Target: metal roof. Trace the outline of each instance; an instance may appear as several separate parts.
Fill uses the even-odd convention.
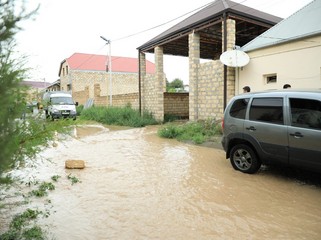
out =
[[[200,43],[201,41],[200,52],[201,58],[208,59],[218,59],[222,51],[222,29],[223,15],[225,14],[227,18],[234,19],[236,22],[236,45],[242,46],[282,20],[283,19],[257,10],[229,0],[217,0],[212,3],[159,35],[137,48],[139,50],[143,52],[154,52],[155,46],[162,46],[163,48],[164,54],[183,56],[188,56],[188,34],[194,31],[200,34]]]
[[[315,0],[310,3],[276,25],[260,35],[244,46],[242,48],[243,51],[249,51],[260,48],[266,47],[277,44],[283,43],[294,40],[303,38],[321,33],[321,0]]]

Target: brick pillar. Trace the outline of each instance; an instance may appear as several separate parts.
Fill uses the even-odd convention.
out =
[[[101,89],[100,88],[100,84],[94,84],[94,99],[96,97],[100,97]]]
[[[235,20],[229,19],[227,19],[227,50],[233,50],[234,46],[235,48],[236,40],[235,42],[236,37],[235,35],[236,31]],[[235,69],[237,68],[231,67],[227,67],[227,103],[235,94]],[[222,34],[223,40],[222,45],[222,49],[224,49],[224,23],[222,23]]]
[[[193,33],[189,35],[189,90],[189,119],[193,121],[198,120],[198,79],[199,75],[198,75],[200,63],[200,38],[199,34]]]
[[[145,89],[144,84],[146,76],[146,57],[145,53],[141,52],[139,53],[140,55],[140,78],[141,96],[141,108],[142,112],[146,109],[146,105],[145,100],[146,102],[145,95]]]
[[[155,62],[156,70],[155,93],[156,99],[154,109],[154,116],[157,120],[162,121],[164,120],[164,79],[163,56],[163,48],[158,46],[156,47],[155,48]]]

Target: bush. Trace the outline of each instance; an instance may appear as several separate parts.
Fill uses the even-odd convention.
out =
[[[170,124],[168,124],[168,125],[162,128],[158,131],[158,135],[161,137],[166,138],[170,138],[170,139],[178,137],[181,133],[181,128],[178,127]]]
[[[200,144],[208,140],[213,136],[221,135],[221,126],[215,122],[210,120],[206,120],[208,121],[190,122],[189,122],[185,124],[180,124],[180,125],[172,123],[164,125],[164,127],[163,127],[158,130],[158,134],[160,137],[169,138],[175,138],[180,141],[192,141],[197,144]]]
[[[80,116],[82,111],[83,111],[84,107],[84,105],[78,105],[77,107],[76,105],[77,116]]]
[[[26,110],[26,90],[21,83],[27,75],[27,70],[24,66],[26,59],[24,56],[16,56],[14,50],[16,46],[14,36],[21,29],[18,25],[20,21],[27,19],[36,12],[25,13],[25,6],[23,5],[18,10],[14,0],[0,1],[0,15],[1,19],[0,28],[0,94],[0,150],[0,175],[10,165],[14,163],[20,149],[19,142],[21,133],[27,130],[25,125],[16,120],[19,119]]]
[[[122,107],[111,107],[95,106],[90,108],[84,109],[81,113],[80,118],[87,120],[93,120],[104,124],[111,125],[127,126],[136,127],[144,127],[142,126],[157,124],[157,121],[153,117],[151,113],[145,112],[141,116],[138,110],[133,110],[130,106]]]

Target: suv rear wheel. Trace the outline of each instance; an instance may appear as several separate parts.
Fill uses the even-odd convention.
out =
[[[247,145],[243,144],[239,144],[234,146],[231,150],[230,155],[230,160],[232,165],[234,169],[240,171],[244,173],[254,173],[258,171],[261,165],[261,162],[256,155],[252,148]]]

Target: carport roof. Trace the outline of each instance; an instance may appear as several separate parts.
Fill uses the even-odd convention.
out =
[[[310,3],[279,23],[250,42],[243,47],[242,48],[243,51],[250,51],[256,49],[287,42],[299,39],[318,34],[321,34],[321,0],[315,0]]]
[[[224,14],[228,18],[236,20],[236,45],[242,46],[250,41],[283,19],[257,10],[229,0],[217,0],[215,1],[171,28],[165,31],[149,41],[137,48],[140,51],[153,53],[156,46],[162,46],[163,48],[164,54],[183,56],[188,56],[188,34],[194,31],[200,33],[201,49],[201,58],[209,59],[218,58],[222,51],[222,29],[221,25]]]

